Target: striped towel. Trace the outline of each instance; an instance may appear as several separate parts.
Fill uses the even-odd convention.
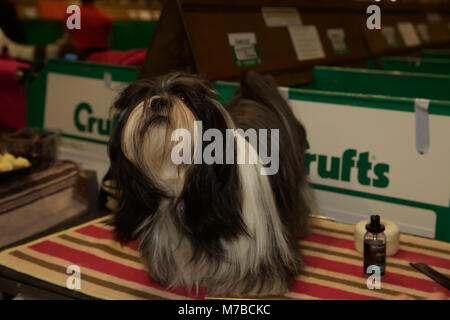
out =
[[[362,258],[354,249],[353,240],[353,232],[354,226],[314,219],[312,234],[301,241],[303,249],[302,256],[306,264],[305,270],[297,279],[284,298],[305,299],[391,299],[402,292],[420,300],[436,290],[442,291],[449,296],[450,292],[408,265],[408,262],[424,262],[444,274],[450,275],[450,244],[443,242],[406,235],[401,235],[400,251],[394,256],[387,258],[387,274],[381,281],[381,290],[369,290],[366,285],[366,279],[363,275]],[[168,290],[159,286],[149,279],[144,267],[140,261],[135,242],[122,246],[114,240],[110,227],[104,224],[105,217],[60,233],[49,236],[28,244],[10,249],[0,254],[0,265],[65,288],[68,275],[66,271],[69,265],[79,265],[81,272],[81,292],[92,297],[103,299],[199,299],[209,298],[206,292],[201,290],[198,296],[193,296],[183,289]]]
[[[10,183],[0,185],[0,247],[20,240],[32,235],[46,230],[60,223],[84,213],[88,207],[88,198],[86,192],[86,183],[79,165],[69,161],[57,161],[49,168],[31,174]]]

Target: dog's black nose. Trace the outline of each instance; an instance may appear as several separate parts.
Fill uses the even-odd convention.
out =
[[[150,106],[153,112],[159,112],[163,111],[168,104],[168,102],[166,98],[164,98],[160,97],[162,98],[157,98],[153,99]]]

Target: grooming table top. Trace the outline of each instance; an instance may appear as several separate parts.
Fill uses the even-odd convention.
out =
[[[291,287],[285,298],[304,299],[391,299],[402,292],[420,300],[438,289],[450,296],[450,292],[424,275],[409,266],[408,262],[424,262],[443,274],[450,275],[450,243],[401,234],[400,249],[396,255],[387,258],[386,276],[381,279],[381,290],[368,290],[362,271],[362,256],[354,249],[353,236],[354,226],[314,218],[312,234],[302,240],[302,256],[306,266],[303,272]],[[0,264],[12,270],[61,287],[66,287],[68,265],[78,265],[81,270],[81,285],[80,292],[91,297],[103,299],[202,299],[209,297],[206,292],[200,291],[198,296],[194,296],[182,289],[165,290],[150,280],[139,258],[135,242],[122,247],[113,238],[110,227],[103,223],[107,218],[103,217],[80,226],[42,238],[27,244],[12,248],[0,253]]]

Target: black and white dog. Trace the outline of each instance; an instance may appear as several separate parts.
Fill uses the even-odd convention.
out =
[[[139,238],[139,249],[150,276],[157,283],[171,287],[185,287],[190,290],[202,287],[210,294],[226,296],[271,296],[285,293],[301,269],[299,238],[306,233],[311,202],[305,170],[306,133],[303,127],[296,119],[289,106],[279,93],[275,82],[254,72],[248,72],[244,76],[240,86],[231,101],[224,107],[217,100],[216,93],[205,80],[193,75],[174,73],[148,80],[139,80],[131,84],[123,91],[113,107],[122,116],[110,140],[109,150],[112,178],[116,180],[121,193],[120,202],[111,222],[117,237],[122,243]],[[196,136],[196,125],[201,122],[203,130],[213,129],[229,139],[231,130],[241,129],[230,136],[237,148],[221,147],[210,154],[215,157],[222,153],[229,161],[178,163],[173,162],[173,151],[177,144],[173,132],[179,129]],[[263,174],[266,164],[260,158],[261,148],[241,133],[250,129],[261,130],[269,135],[267,149],[277,153],[279,164],[276,174]],[[186,157],[193,159],[199,151],[207,148],[208,141],[203,140],[198,147],[193,140],[184,138],[180,145],[193,153]],[[244,153],[247,159],[256,161],[237,161]],[[271,139],[276,129],[278,141]]]

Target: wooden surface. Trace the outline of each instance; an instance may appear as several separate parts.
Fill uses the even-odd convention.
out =
[[[84,294],[66,288],[55,286],[50,283],[37,279],[29,275],[17,272],[6,267],[0,265],[0,292],[4,292],[13,297],[19,294],[23,296],[30,297],[37,299],[93,299]],[[67,221],[59,225],[39,233],[17,242],[13,243],[1,248],[0,251],[16,246],[27,243],[46,236],[87,222],[109,214],[110,213],[99,208],[98,197],[98,186],[96,173],[92,171],[85,171],[88,179],[88,184],[90,199],[90,206],[87,213],[75,220]]]

